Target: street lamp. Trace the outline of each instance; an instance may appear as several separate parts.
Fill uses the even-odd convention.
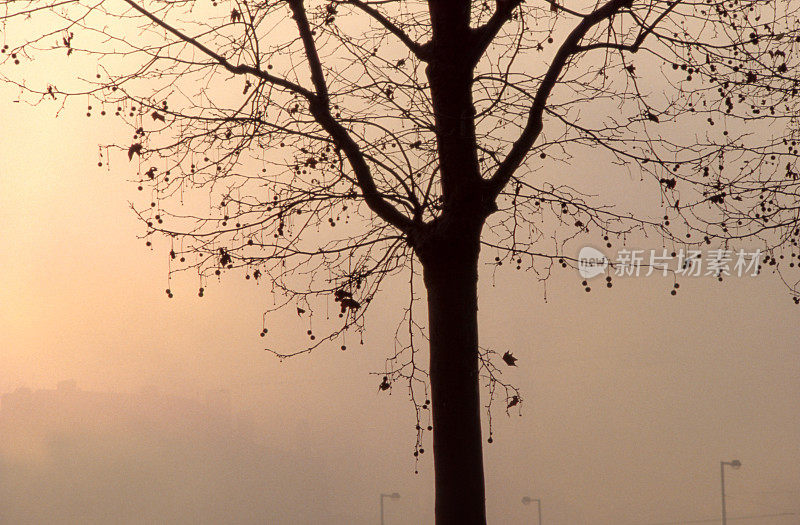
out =
[[[721,485],[722,516],[722,525],[727,525],[726,508],[725,492],[725,488],[724,467],[727,465],[735,469],[741,468],[741,462],[738,460],[733,460],[728,462],[724,461],[720,461]]]
[[[526,505],[530,504],[533,500],[537,503],[538,517],[538,521],[537,525],[542,525],[541,508],[541,500],[537,498],[531,498],[527,496],[526,496],[522,498],[522,503]]]
[[[381,522],[380,520],[381,525],[384,525],[384,498],[387,497],[393,499],[399,499],[400,495],[397,491],[389,494],[380,493],[380,512]]]

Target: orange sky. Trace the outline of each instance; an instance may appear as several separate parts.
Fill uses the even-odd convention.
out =
[[[375,375],[389,354],[397,313],[392,297],[375,306],[375,321],[363,348],[355,344],[345,353],[333,347],[281,363],[263,350],[265,341],[258,337],[266,291],[234,274],[207,286],[205,298],[196,297],[197,279],[183,275],[169,284],[176,298],[168,300],[166,244],[147,249],[128,202],[142,198],[127,178],[133,174],[122,154],[112,157],[110,167],[98,168],[97,145],[127,134],[112,124],[101,126],[76,104],[54,119],[54,106],[31,107],[13,102],[15,91],[0,89],[0,276],[0,394],[20,387],[53,388],[60,379],[75,379],[82,389],[131,392],[152,385],[178,395],[198,398],[205,389],[230,388],[236,409],[249,412],[265,440],[297,451],[314,450],[325,462],[320,473],[330,523],[375,523],[379,492],[399,491],[402,499],[387,502],[388,523],[432,523],[432,458],[420,460],[418,477],[413,474],[414,414],[402,388],[379,394]],[[731,517],[792,512],[796,515],[740,522],[785,525],[800,523],[800,360],[798,318],[799,312],[774,274],[716,282],[709,278],[684,279],[678,296],[670,297],[671,281],[663,278],[616,279],[614,288],[584,292],[574,271],[555,272],[545,290],[530,273],[500,270],[493,282],[489,267],[482,276],[480,316],[482,343],[518,356],[518,368],[504,371],[523,391],[522,418],[497,411],[494,443],[486,448],[488,509],[491,523],[530,523],[535,508],[521,505],[522,496],[541,497],[547,524],[641,525],[717,517],[719,512],[719,460],[740,459],[744,467],[728,476],[728,512]],[[274,325],[297,323],[291,312],[272,319]],[[311,495],[287,494],[299,506]],[[574,172],[590,170],[589,163],[575,162]]]

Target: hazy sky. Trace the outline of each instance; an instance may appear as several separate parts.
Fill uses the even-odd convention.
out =
[[[32,107],[12,102],[16,92],[3,87],[0,152],[0,393],[21,387],[53,388],[60,379],[73,379],[85,390],[132,392],[149,386],[194,399],[207,389],[228,388],[236,410],[249,413],[264,443],[285,452],[274,457],[277,472],[295,466],[308,475],[307,491],[286,490],[287,509],[313,505],[320,523],[377,523],[379,492],[401,492],[401,499],[386,501],[387,523],[432,523],[432,458],[425,454],[415,476],[413,410],[402,387],[379,393],[377,375],[390,351],[397,312],[391,299],[376,305],[387,323],[374,323],[363,346],[353,344],[343,353],[336,345],[282,363],[266,352],[259,335],[267,292],[236,273],[207,285],[205,297],[197,297],[198,278],[184,275],[167,284],[167,255],[161,244],[147,248],[128,202],[140,199],[123,154],[113,156],[110,165],[98,168],[98,143],[113,142],[122,129],[86,116],[77,103],[54,118],[55,106]],[[549,525],[686,523],[720,516],[719,461],[740,459],[742,469],[726,472],[729,517],[763,516],[737,523],[788,525],[800,523],[800,359],[798,317],[800,313],[777,278],[770,273],[718,283],[712,278],[684,279],[678,296],[670,296],[672,281],[667,278],[616,279],[612,290],[598,285],[587,295],[573,269],[556,272],[544,288],[527,272],[499,271],[493,279],[490,267],[481,275],[480,308],[482,344],[518,356],[518,367],[503,372],[523,390],[522,417],[495,412],[494,443],[485,447],[488,510],[491,523],[535,523],[535,505],[523,506],[521,497],[542,498],[544,522]],[[269,319],[274,324],[297,322],[291,312]],[[276,517],[276,523],[295,523],[291,513]],[[168,285],[176,295],[170,301],[163,291]],[[577,161],[574,171],[590,169]]]

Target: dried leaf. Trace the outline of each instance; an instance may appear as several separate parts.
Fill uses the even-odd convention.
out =
[[[135,143],[130,146],[128,150],[128,154],[129,160],[132,160],[134,154],[137,154],[141,156],[142,150],[143,147],[141,143]]]

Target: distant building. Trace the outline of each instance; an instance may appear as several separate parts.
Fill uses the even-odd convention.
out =
[[[223,390],[208,392],[203,402],[161,394],[155,391],[134,394],[82,391],[74,381],[61,381],[54,390],[32,390],[24,388],[0,396],[0,524],[209,523],[264,523],[268,521],[268,506],[264,495],[279,484],[271,471],[268,452],[241,433],[244,426],[232,424],[230,393]]]

